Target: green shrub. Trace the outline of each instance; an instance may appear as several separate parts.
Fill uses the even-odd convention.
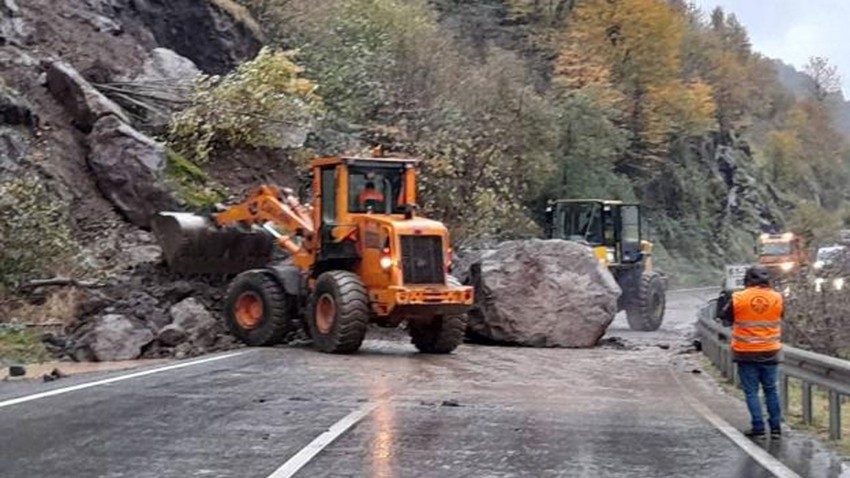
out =
[[[227,195],[226,190],[220,185],[213,182],[201,168],[170,148],[167,153],[166,175],[167,179],[176,190],[180,198],[192,209],[198,211],[208,210],[215,204],[224,201]]]
[[[242,64],[233,72],[223,77],[205,76],[199,79],[189,107],[174,117],[169,133],[169,143],[177,152],[199,163],[208,161],[212,150],[218,147],[240,148],[276,147],[281,144],[281,137],[294,129],[300,129],[311,124],[322,110],[321,101],[315,93],[316,85],[301,76],[302,70],[294,61],[294,53],[264,48],[255,59]]]
[[[65,204],[58,202],[54,196],[50,194],[41,181],[32,177],[20,177],[0,181],[0,291],[14,287],[24,280],[49,273],[55,268],[66,267],[78,251],[78,246],[73,237]]]
[[[11,327],[0,327],[0,361],[13,364],[26,363],[39,363],[48,360],[50,356],[40,339],[40,334],[23,328]]]

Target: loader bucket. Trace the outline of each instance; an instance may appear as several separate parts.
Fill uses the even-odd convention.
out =
[[[231,275],[250,269],[264,267],[271,261],[274,244],[273,236],[261,231],[246,231],[228,227],[219,227],[210,219],[190,213],[170,212],[162,212],[153,217],[152,229],[160,245],[165,260],[171,270],[183,274],[204,274]]]

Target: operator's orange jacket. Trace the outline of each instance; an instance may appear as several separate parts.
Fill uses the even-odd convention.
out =
[[[365,205],[367,201],[372,200],[381,203],[385,200],[384,195],[374,189],[366,189],[359,194],[358,200],[360,205]]]
[[[734,293],[732,297],[732,305],[734,316],[731,347],[734,352],[742,353],[774,352],[781,349],[781,323],[783,312],[783,296],[769,287],[750,287]]]

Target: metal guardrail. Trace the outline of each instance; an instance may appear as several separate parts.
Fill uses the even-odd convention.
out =
[[[828,397],[829,429],[830,440],[839,440],[841,436],[841,407],[843,398],[850,396],[850,361],[815,353],[786,345],[783,349],[783,356],[779,374],[780,392],[783,414],[787,416],[788,409],[789,377],[799,380],[802,386],[802,419],[805,424],[811,425],[813,420],[813,387],[817,387],[825,391]],[[717,302],[715,298],[700,310],[697,325],[697,331],[703,352],[728,380],[738,386],[740,385],[732,353],[729,347],[731,331],[715,320],[717,313]]]

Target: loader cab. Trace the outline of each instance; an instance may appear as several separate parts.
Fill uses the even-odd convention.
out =
[[[550,203],[547,209],[548,238],[561,239],[583,243],[593,248],[597,257],[607,265],[634,264],[641,262],[643,258],[641,235],[641,221],[640,206],[633,204],[625,204],[619,201],[593,200],[558,200]]]
[[[313,170],[314,220],[319,226],[317,264],[325,263],[328,267],[350,269],[360,260],[358,248],[358,224],[360,216],[379,215],[411,216],[415,208],[416,194],[415,167],[419,161],[406,159],[364,158],[352,157],[333,157],[314,160],[311,164]]]

